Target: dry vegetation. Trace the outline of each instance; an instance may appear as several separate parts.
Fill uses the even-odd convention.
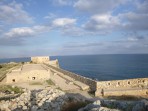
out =
[[[10,69],[14,67],[17,67],[15,68],[20,67],[21,64],[0,64],[0,82],[4,77],[5,79],[6,74],[10,71],[12,71]]]

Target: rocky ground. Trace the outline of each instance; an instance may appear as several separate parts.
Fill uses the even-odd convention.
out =
[[[96,99],[98,100],[94,102],[94,99],[88,99],[83,96],[79,94],[66,93],[58,89],[50,88],[47,88],[43,89],[33,90],[23,89],[23,94],[19,94],[19,96],[15,96],[14,98],[6,98],[2,100],[0,100],[0,111],[148,111],[148,100],[145,99],[137,101],[128,101],[101,99]]]
[[[23,93],[18,97],[12,99],[8,98],[5,99],[0,101],[0,111],[33,111],[59,111],[63,110],[67,111],[63,108],[71,102],[82,102],[80,103],[87,101],[87,99],[85,97],[81,96],[78,97],[78,93],[77,96],[69,94],[57,89],[49,88],[48,89],[32,90],[23,89],[24,93]]]
[[[100,99],[98,100],[93,103],[87,105],[83,108],[82,108],[77,111],[148,111],[148,100],[145,99],[137,101],[127,101],[107,100]]]

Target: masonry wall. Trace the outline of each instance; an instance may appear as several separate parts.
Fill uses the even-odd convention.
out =
[[[97,89],[102,89],[100,88],[106,89],[110,89],[117,88],[115,89],[120,88],[127,88],[142,87],[148,87],[148,78],[140,78],[136,79],[132,79],[120,80],[106,81],[104,81],[100,82],[102,81],[99,82],[98,80],[97,85]]]
[[[48,65],[50,68],[60,72],[68,76],[73,78],[74,79],[83,83],[89,86],[91,90],[92,91],[96,91],[96,84],[97,82],[96,81],[86,77],[81,76],[71,72],[58,68],[54,67],[50,65]],[[47,64],[46,63],[46,65],[47,65]]]
[[[50,60],[49,56],[43,56],[39,57],[31,57],[31,61],[34,63],[45,63],[50,61]]]
[[[105,81],[99,82],[98,80],[97,85],[97,87],[95,95],[98,96],[105,95],[103,96],[114,95],[136,95],[140,94],[141,95],[143,94],[148,95],[148,78],[139,78],[137,79],[131,79],[121,80]],[[139,91],[137,94],[136,91]],[[144,91],[146,92],[141,92]]]
[[[89,86],[92,91],[95,91],[95,96],[113,96],[130,95],[136,95],[140,96],[145,95],[143,96],[148,96],[148,78],[142,78],[132,79],[120,80],[104,81],[96,81],[89,78],[84,77],[68,71],[49,65],[45,64],[50,67],[51,71],[56,72],[57,72],[57,71],[66,75],[72,78],[85,84]]]
[[[6,79],[7,81],[7,83],[24,82],[35,81],[43,80],[46,80],[50,78],[50,73],[51,73],[49,69],[49,71],[39,70],[32,70],[34,71],[25,72],[27,73],[15,74],[8,74]]]
[[[122,96],[120,95],[129,96],[148,96],[148,89],[135,89],[133,90],[127,90],[121,91],[123,90],[109,91],[105,91],[104,94],[106,96]]]

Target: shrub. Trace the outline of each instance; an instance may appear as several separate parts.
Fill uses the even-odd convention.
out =
[[[18,93],[23,93],[22,88],[18,87],[17,86],[13,87],[9,85],[4,85],[0,87],[0,92],[5,92],[9,91],[10,92],[15,91],[13,92],[17,94]]]
[[[0,68],[2,68],[2,65],[0,65]]]

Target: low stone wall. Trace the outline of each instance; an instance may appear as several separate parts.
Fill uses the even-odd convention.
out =
[[[105,91],[104,94],[106,96],[122,96],[120,95],[129,96],[147,96],[148,94],[148,89],[136,89],[132,90],[123,90],[109,91]],[[138,93],[137,94],[137,92],[138,92]]]
[[[148,95],[148,78],[139,78],[137,79],[133,79],[121,80],[105,81],[99,82],[98,80],[97,84],[97,87],[95,95],[97,96],[106,95],[125,95],[123,94],[130,95],[134,95],[138,94],[135,92],[142,90],[146,90],[146,92],[142,93],[144,92],[140,93],[142,95],[143,94],[147,95],[146,94]]]
[[[148,78],[138,78],[136,79],[132,79],[120,80],[106,81],[104,81],[100,82],[102,81],[99,82],[98,80],[97,85],[97,89],[103,89],[101,88],[106,89],[121,88],[128,88],[143,87],[148,87]]]
[[[92,91],[96,91],[96,86],[97,82],[96,81],[86,77],[81,76],[77,74],[64,70],[60,68],[53,67],[53,66],[45,64],[48,66],[52,69],[53,69],[64,74],[65,75],[66,75],[72,78],[77,81],[79,81],[89,86],[91,90]]]

